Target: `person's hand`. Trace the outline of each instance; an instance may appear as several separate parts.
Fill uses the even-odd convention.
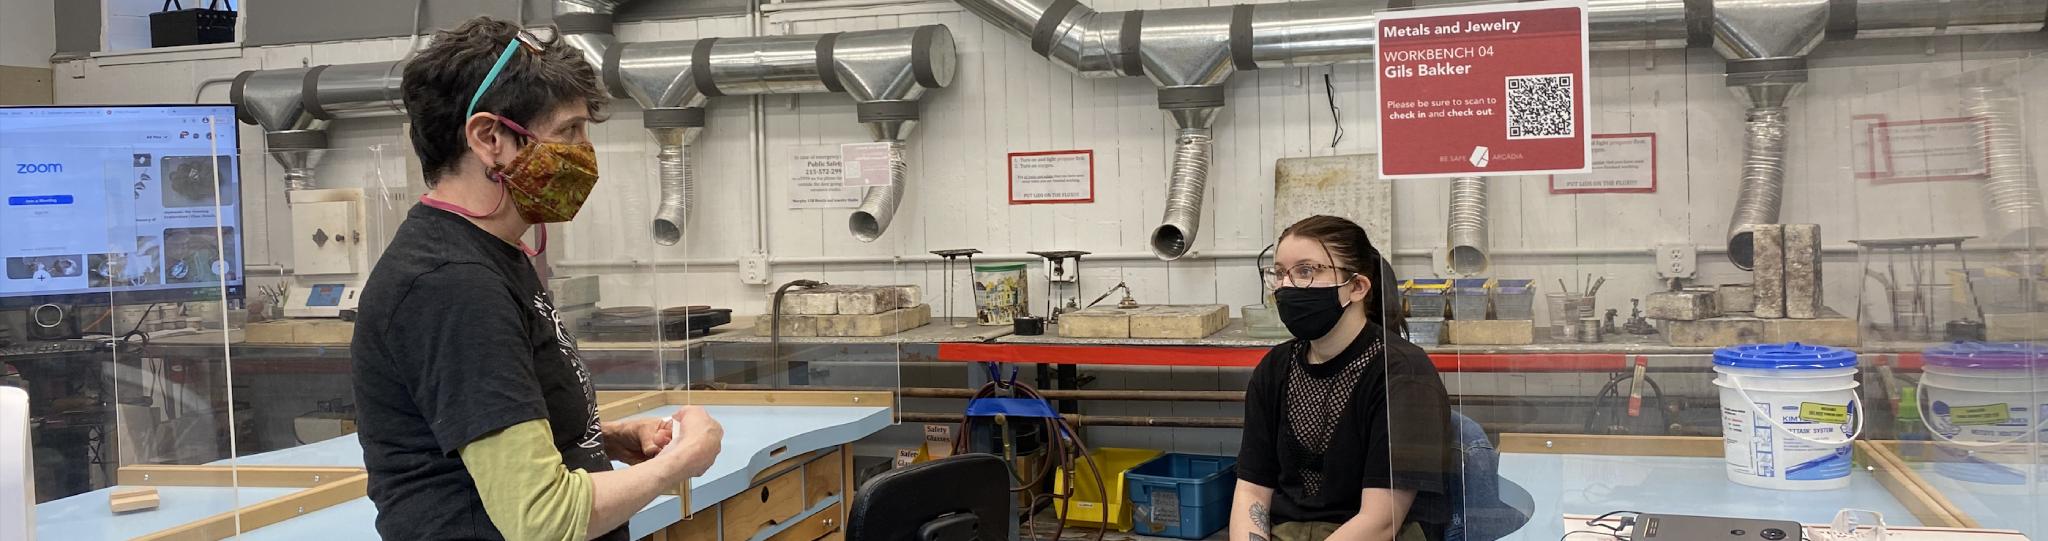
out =
[[[657,458],[672,460],[682,478],[686,479],[701,476],[712,466],[722,446],[723,427],[699,406],[684,406],[665,421],[674,423],[670,428],[673,435],[670,444],[660,449]]]
[[[672,440],[672,433],[664,418],[650,418],[627,420],[609,423],[605,427],[605,451],[610,458],[630,464],[637,464],[653,458]]]

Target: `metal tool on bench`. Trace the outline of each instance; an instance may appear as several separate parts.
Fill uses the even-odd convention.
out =
[[[1045,317],[1045,323],[1057,324],[1062,313],[1080,308],[1078,301],[1081,289],[1079,281],[1081,257],[1090,253],[1088,251],[1033,251],[1028,253],[1044,258],[1047,283],[1047,309]],[[1072,266],[1065,264],[1068,259],[1072,260]],[[1066,287],[1061,288],[1060,283],[1070,284]],[[1062,288],[1066,290],[1064,295],[1059,292]]]
[[[1119,309],[1133,309],[1139,306],[1133,297],[1130,290],[1127,285],[1127,282],[1120,282],[1107,290],[1087,305],[1088,307],[1092,307],[1106,299],[1113,293],[1119,290],[1123,291],[1124,295],[1117,305]]]
[[[956,320],[952,307],[954,300],[953,285],[956,280],[953,269],[955,258],[966,257],[966,280],[972,280],[973,260],[973,254],[984,253],[980,250],[969,248],[967,249],[958,249],[936,250],[928,252],[944,258],[942,274],[945,280],[944,295],[946,300],[945,317],[953,328],[964,328],[968,326],[965,322]]]
[[[1656,328],[1644,317],[1640,299],[1631,299],[1631,315],[1622,328],[1631,335],[1650,335],[1657,334]]]

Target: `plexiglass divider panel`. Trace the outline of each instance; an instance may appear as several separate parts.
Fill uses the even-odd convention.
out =
[[[1452,281],[1446,300],[1409,286],[1403,296],[1409,331],[1403,341],[1423,344],[1449,399],[1452,431],[1439,435],[1434,402],[1387,391],[1393,480],[1403,476],[1403,444],[1449,442],[1462,468],[1445,490],[1467,539],[1610,539],[1643,514],[1703,515],[1804,523],[1807,538],[1824,539],[1840,513],[1874,512],[1898,534],[1919,527],[1990,528],[2044,536],[2043,396],[2048,396],[2048,322],[2040,319],[2042,197],[2037,161],[2048,145],[2038,137],[2048,65],[2037,55],[1989,51],[1986,58],[1832,66],[1818,61],[1782,108],[1755,108],[1731,92],[1719,68],[1652,51],[1595,55],[1591,114],[1596,135],[1655,148],[1656,189],[1649,193],[1571,194],[1546,177],[1490,178],[1496,258],[1470,293]],[[1771,205],[1776,222],[1742,229],[1754,236],[1751,268],[1736,266],[1729,249],[1731,207],[1754,202]],[[1680,251],[1688,264],[1665,270],[1666,249]],[[1516,245],[1575,245],[1553,254]],[[1866,513],[1842,520],[1869,526],[1875,517]],[[1389,361],[1386,376],[1391,386],[1401,365]]]

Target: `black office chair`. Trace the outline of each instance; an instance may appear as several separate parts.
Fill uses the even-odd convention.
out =
[[[1009,492],[1010,476],[1007,466],[1000,458],[989,454],[965,454],[888,471],[869,480],[857,493],[847,526],[848,541],[1008,541],[1016,539],[1015,501]]]

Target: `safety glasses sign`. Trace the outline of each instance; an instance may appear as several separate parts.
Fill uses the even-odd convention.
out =
[[[1543,1],[1380,12],[1378,20],[1376,98],[1382,178],[1584,173],[1590,171],[1587,78],[1588,55],[1586,7],[1584,1]]]

